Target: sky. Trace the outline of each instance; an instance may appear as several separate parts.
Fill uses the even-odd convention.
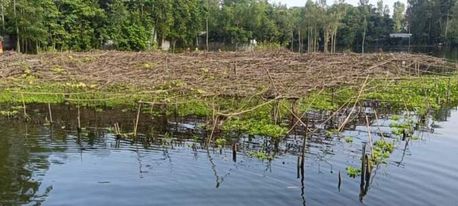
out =
[[[304,6],[307,0],[271,0],[271,2],[282,2],[280,3],[285,4],[289,7],[300,6]],[[391,13],[392,11],[392,10],[394,2],[399,1],[397,0],[383,0],[384,2],[384,4],[388,5],[390,8]],[[360,0],[345,0],[345,2],[354,5],[358,5],[359,1]],[[375,5],[376,5],[377,1],[378,0],[369,0],[369,3]],[[406,4],[407,7],[407,0],[398,0],[405,4]],[[331,4],[335,1],[333,0],[327,0],[328,4]]]

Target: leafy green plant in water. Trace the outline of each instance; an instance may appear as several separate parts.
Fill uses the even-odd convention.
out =
[[[260,160],[272,160],[273,158],[273,156],[264,151],[253,151],[248,153],[248,155],[251,157],[256,158]]]
[[[18,111],[14,110],[10,111],[0,111],[0,116],[9,117],[13,117],[18,114]]]
[[[202,116],[208,116],[212,113],[212,109],[203,101],[195,100],[189,100],[185,103],[177,105],[177,111],[179,116],[187,116],[191,115]]]
[[[400,128],[393,128],[391,132],[393,132],[391,133],[397,136],[399,136],[403,135],[404,129]]]
[[[335,136],[339,134],[339,131],[336,129],[329,129],[331,130],[326,130],[325,133],[326,138],[333,138],[331,137]]]
[[[344,137],[346,138],[344,139],[346,143],[352,143],[353,141],[353,137],[349,136],[346,136],[348,137]]]
[[[374,144],[372,149],[372,153],[370,159],[370,161],[374,164],[386,163],[385,162],[385,160],[389,158],[391,153],[394,151],[394,144],[385,140],[377,140]]]
[[[225,138],[220,138],[216,139],[216,142],[215,142],[218,148],[223,148],[227,141]]]
[[[352,166],[348,166],[346,169],[346,171],[349,177],[355,178],[356,177],[361,175],[361,170],[362,169],[358,168]]]
[[[414,131],[414,127],[415,121],[411,118],[404,118],[404,120],[403,121],[399,120],[395,122],[393,122],[389,125],[392,129],[392,133],[395,135],[400,136],[406,134],[409,136],[411,136],[412,135]]]
[[[240,131],[245,132],[250,135],[257,135],[266,136],[274,138],[279,138],[285,136],[287,132],[287,129],[278,125],[272,124],[267,121],[269,120],[258,120],[250,119],[246,120],[236,119],[232,119],[230,120],[225,122],[222,128],[226,131]]]
[[[399,121],[401,118],[401,116],[399,115],[392,115],[391,118],[391,120],[395,121]]]
[[[418,140],[422,138],[418,137],[420,136],[414,135],[410,137],[412,141],[413,140]]]

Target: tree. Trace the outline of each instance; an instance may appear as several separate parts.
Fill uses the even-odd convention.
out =
[[[408,24],[413,35],[415,43],[428,44],[436,44],[443,43],[447,38],[448,30],[450,26],[450,16],[453,12],[451,10],[456,2],[456,0],[409,0],[409,6],[406,13]]]
[[[458,45],[458,3],[456,3],[453,8],[451,12],[450,18],[450,24],[449,22],[450,27],[448,30],[448,35],[447,35],[450,42],[455,45]]]
[[[175,20],[172,12],[173,8],[173,0],[155,0],[152,4],[152,6],[151,17],[154,25],[155,31],[157,34],[158,38],[161,42],[162,45],[162,43],[168,36],[171,30],[172,25],[173,25]]]
[[[174,0],[173,3],[173,9],[172,13],[174,20],[172,25],[170,31],[167,36],[172,42],[173,49],[175,46],[178,41],[182,47],[186,47],[190,46],[201,30],[201,25],[203,14],[200,6],[199,8],[200,2],[197,0]]]
[[[319,47],[318,38],[319,40],[320,31],[323,24],[322,21],[323,21],[325,16],[322,7],[320,7],[312,1],[308,0],[303,11],[304,13],[304,18],[300,23],[300,24],[305,26],[307,30],[307,52],[317,52]],[[300,36],[300,30],[301,32],[300,28],[298,31],[299,33],[299,38]],[[301,44],[299,44],[301,49]]]
[[[64,38],[65,44],[62,49],[69,49],[79,51],[84,50],[88,50],[92,48],[100,48],[103,42],[103,32],[104,30],[103,25],[105,24],[106,16],[104,10],[101,9],[95,0],[61,0],[55,2],[63,17],[58,21],[64,28],[67,34]]]
[[[360,7],[359,5],[360,12],[362,15],[362,35],[361,52],[363,53],[365,52],[366,34],[367,34],[368,20],[367,20],[371,7],[368,3],[368,0],[360,0]]]
[[[396,32],[400,32],[404,29],[405,19],[404,13],[405,9],[405,5],[399,1],[398,1],[394,3],[393,8],[393,13],[394,31]]]

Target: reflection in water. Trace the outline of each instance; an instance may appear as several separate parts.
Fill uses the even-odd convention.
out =
[[[342,135],[354,137],[354,143],[347,143],[338,136],[329,136],[320,128],[333,126],[315,124],[308,129],[318,131],[304,138],[305,127],[298,127],[294,134],[282,141],[271,141],[255,136],[242,135],[232,140],[226,149],[202,148],[206,141],[201,138],[203,131],[193,130],[196,120],[169,122],[164,126],[163,118],[156,119],[143,115],[137,131],[142,134],[137,141],[116,138],[110,129],[116,122],[124,132],[134,128],[135,113],[108,110],[103,112],[81,109],[81,131],[77,133],[77,109],[70,107],[53,106],[53,126],[43,126],[47,115],[40,112],[48,110],[47,105],[30,106],[32,122],[26,124],[19,120],[0,119],[0,205],[32,204],[61,205],[127,205],[149,204],[156,205],[181,205],[186,204],[207,205],[353,205],[362,203],[371,205],[396,204],[416,204],[419,200],[408,195],[396,196],[392,192],[404,187],[407,193],[422,194],[420,198],[423,203],[446,203],[447,198],[454,201],[453,189],[458,182],[454,175],[458,166],[449,164],[450,160],[443,164],[436,151],[452,146],[458,149],[458,140],[439,134],[457,130],[440,121],[448,120],[455,124],[458,120],[456,111],[445,110],[435,113],[436,122],[427,121],[429,125],[437,125],[436,134],[424,133],[420,140],[402,139],[393,139],[397,144],[397,149],[386,165],[376,165],[373,170],[368,162],[365,143],[369,133],[374,137],[384,133],[390,122],[386,113],[379,112],[380,120],[370,113],[372,126],[379,125],[379,129],[367,130],[365,118],[355,118]],[[439,196],[418,187],[408,186],[423,181],[428,184],[428,179],[416,179],[410,174],[423,172],[429,177],[440,173],[443,178],[429,184],[435,191],[441,191]],[[249,151],[263,151],[273,156],[273,160],[262,161],[248,156]],[[344,171],[349,164],[361,168],[361,178],[351,178]],[[87,198],[69,203],[67,200],[82,196]],[[432,135],[434,142],[422,141]],[[448,148],[442,152],[454,152]],[[445,201],[437,197],[447,197]]]
[[[0,203],[5,204],[24,204],[32,202],[38,203],[42,202],[48,193],[52,190],[51,186],[47,187],[44,193],[38,193],[41,184],[40,181],[40,176],[44,175],[49,165],[47,160],[49,152],[46,148],[39,145],[34,138],[28,138],[30,137],[42,135],[42,131],[33,127],[30,130],[27,125],[21,124],[7,124],[4,122],[0,122],[1,133],[0,154]],[[35,154],[38,150],[41,154]],[[21,136],[19,131],[23,131]],[[2,130],[7,129],[7,131]]]

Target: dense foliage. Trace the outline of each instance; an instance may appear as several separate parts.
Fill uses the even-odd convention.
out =
[[[167,39],[173,48],[192,48],[198,46],[205,48],[208,42],[212,45],[222,45],[236,47],[244,46],[254,39],[259,43],[282,46],[299,52],[310,51],[336,52],[336,48],[364,53],[365,48],[376,48],[400,42],[389,38],[389,33],[402,32],[409,32],[413,34],[412,43],[421,45],[458,44],[458,5],[455,0],[409,0],[409,6],[396,2],[393,6],[393,12],[380,0],[374,5],[369,4],[367,0],[361,0],[359,6],[353,6],[340,0],[329,6],[325,1],[307,1],[304,7],[289,8],[280,4],[272,4],[265,0],[57,0],[0,0],[1,23],[0,36],[8,36],[16,50],[27,52],[58,50],[70,50],[81,51],[93,49],[112,48],[122,50],[142,50],[153,49],[161,45]]]

